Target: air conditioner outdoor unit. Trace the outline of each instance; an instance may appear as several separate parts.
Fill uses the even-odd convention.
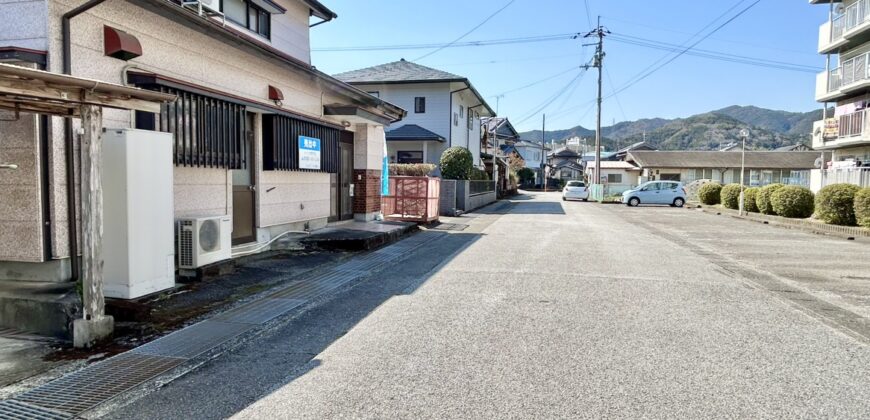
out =
[[[211,11],[218,12],[222,11],[220,9],[220,0],[200,0],[200,4],[201,4],[203,8],[209,9]]]
[[[178,260],[180,269],[195,269],[213,263],[231,258],[231,242],[232,224],[230,216],[219,216],[217,217],[185,218],[178,221],[176,238],[178,246]]]

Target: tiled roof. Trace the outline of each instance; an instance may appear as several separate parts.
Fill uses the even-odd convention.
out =
[[[628,154],[627,160],[635,162],[639,166],[648,168],[741,168],[741,152],[721,151],[633,151]],[[747,151],[745,167],[755,169],[813,169],[815,160],[819,157],[819,153],[811,152]]]
[[[386,132],[385,135],[387,141],[435,141],[444,142],[445,138],[418,125],[414,124],[407,124]]]
[[[623,161],[601,161],[601,169],[614,169],[637,170],[641,169],[629,162]],[[587,163],[587,168],[595,168],[596,165],[594,160]]]
[[[393,82],[432,81],[461,81],[466,79],[464,77],[404,60],[402,60],[370,67],[337,74],[334,77],[347,83],[370,83]]]
[[[579,158],[580,156],[578,153],[566,147],[562,147],[547,155],[550,157],[554,157],[575,158]]]

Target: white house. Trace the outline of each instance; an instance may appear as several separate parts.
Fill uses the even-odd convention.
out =
[[[2,2],[0,21],[17,23],[0,27],[0,61],[117,84],[123,84],[175,94],[178,101],[163,106],[160,114],[105,110],[102,124],[108,129],[136,129],[167,132],[173,141],[171,155],[153,168],[170,182],[172,202],[166,205],[171,218],[221,217],[221,238],[230,230],[232,246],[262,244],[282,232],[325,226],[328,220],[351,218],[371,219],[380,210],[379,186],[385,127],[403,117],[404,110],[321,72],[311,65],[309,40],[312,23],[332,20],[337,15],[316,0],[223,0],[201,9],[166,0],[109,1],[53,0]],[[60,297],[75,296],[74,285],[79,275],[80,221],[77,120],[23,114],[17,119],[0,117],[0,155],[5,163],[17,164],[17,169],[0,169],[0,281],[7,291],[24,281],[33,291],[42,287]],[[68,333],[63,311],[33,313],[19,325],[9,325],[11,310],[0,312],[0,325],[63,336]],[[319,161],[301,167],[302,136],[317,140]],[[172,235],[176,227],[169,223],[149,227]],[[172,274],[173,261],[164,257],[162,268]],[[105,240],[123,234],[106,228]],[[0,296],[0,305],[10,309],[14,303]],[[39,316],[58,317],[39,324]]]
[[[398,61],[338,74],[334,77],[409,111],[402,124],[398,124],[385,133],[391,162],[400,163],[438,163],[444,150],[450,147],[457,146],[468,148],[474,157],[474,164],[480,167],[481,118],[496,116],[494,112],[467,78],[407,61],[403,59]]]
[[[601,176],[601,184],[605,185],[608,190],[608,194],[619,194],[640,184],[641,169],[630,162],[624,161],[601,161],[600,178]],[[594,177],[596,163],[594,160],[587,163],[586,168],[586,175],[591,184]]]

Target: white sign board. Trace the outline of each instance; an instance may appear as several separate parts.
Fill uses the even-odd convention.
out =
[[[308,169],[321,170],[321,139],[303,136],[299,136],[298,142],[299,154],[299,169]]]

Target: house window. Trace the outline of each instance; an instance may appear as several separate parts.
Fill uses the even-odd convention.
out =
[[[454,126],[458,126],[459,118],[459,114],[454,112],[453,117],[453,124]]]
[[[464,118],[464,108],[461,104],[459,107],[459,116],[460,118]]]
[[[249,0],[222,0],[222,10],[227,19],[256,33],[266,38],[270,38],[271,22],[271,15],[267,12]]]
[[[426,102],[425,97],[415,97],[415,113],[425,113],[426,111]]]
[[[369,95],[379,98],[379,91],[371,91],[366,93],[370,94]]]
[[[423,163],[423,151],[397,151],[397,162],[401,164],[410,164]]]
[[[607,174],[607,182],[610,183],[617,184],[621,184],[622,182],[622,174]]]

